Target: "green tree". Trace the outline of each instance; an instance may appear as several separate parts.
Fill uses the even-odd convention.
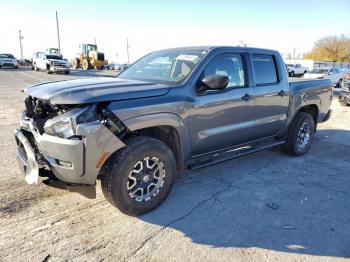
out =
[[[344,35],[338,36],[327,36],[320,39],[316,41],[314,46],[311,51],[304,54],[304,59],[322,60],[326,61],[339,62],[350,62],[350,38]]]

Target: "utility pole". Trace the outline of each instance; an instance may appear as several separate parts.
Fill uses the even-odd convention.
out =
[[[58,44],[59,54],[61,54],[60,40],[59,27],[58,18],[58,14],[56,10],[56,20],[57,30]]]
[[[128,37],[126,40],[127,44],[126,49],[127,47],[127,63],[129,64],[130,63],[129,56],[129,49],[130,47],[128,41]]]
[[[94,43],[96,46],[96,37],[94,37]]]
[[[293,52],[293,61],[295,58],[295,53],[296,51],[294,47]]]
[[[19,35],[20,47],[21,57],[21,61],[23,61],[23,48],[22,43],[23,37],[21,33],[23,32],[20,30],[19,31]]]

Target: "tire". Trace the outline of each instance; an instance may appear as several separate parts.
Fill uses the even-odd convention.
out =
[[[298,156],[304,155],[309,149],[312,143],[315,131],[315,123],[313,118],[310,113],[303,112],[299,112],[295,118],[290,126],[289,133],[288,131],[286,142],[284,145],[285,152],[291,155]]]
[[[290,73],[290,77],[294,77],[295,73],[294,75],[294,71],[291,71]]]
[[[65,71],[65,75],[69,75],[70,73],[70,71]]]
[[[342,79],[339,79],[338,84],[337,82],[337,87],[341,88],[342,86],[342,81],[343,83]]]
[[[80,67],[80,59],[79,58],[75,58],[73,61],[73,68],[75,69],[79,69]]]
[[[175,176],[175,159],[173,154],[169,147],[162,142],[154,138],[138,136],[130,138],[126,142],[127,146],[113,156],[108,162],[107,172],[101,178],[101,183],[103,194],[108,201],[122,212],[131,216],[137,216],[153,210],[157,207],[164,201],[171,190]],[[153,183],[149,181],[157,182],[157,185],[153,187],[146,183]],[[153,175],[158,171],[159,180]],[[144,188],[148,188],[148,193],[144,194]],[[153,165],[153,169],[146,168]],[[142,190],[142,196],[141,196],[140,190]],[[144,163],[141,166],[140,162]]]
[[[90,63],[89,60],[85,59],[84,59],[82,64],[82,68],[85,70],[89,70],[91,66],[90,67]]]

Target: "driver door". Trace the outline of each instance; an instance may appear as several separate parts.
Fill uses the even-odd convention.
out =
[[[240,53],[224,53],[216,56],[207,66],[204,70],[197,84],[201,86],[201,81],[205,76],[216,74],[224,75],[229,77],[229,83],[227,87],[221,90],[208,90],[198,93],[198,90],[194,97],[194,102],[195,106],[191,115],[191,127],[192,157],[237,145],[250,141],[254,136],[256,132],[254,124],[254,87],[248,82],[247,69],[247,60],[246,56]]]

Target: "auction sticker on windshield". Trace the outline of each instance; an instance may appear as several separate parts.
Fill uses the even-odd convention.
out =
[[[198,58],[198,56],[197,55],[193,55],[181,54],[182,55],[178,55],[176,58],[176,60],[181,60],[195,62]]]

